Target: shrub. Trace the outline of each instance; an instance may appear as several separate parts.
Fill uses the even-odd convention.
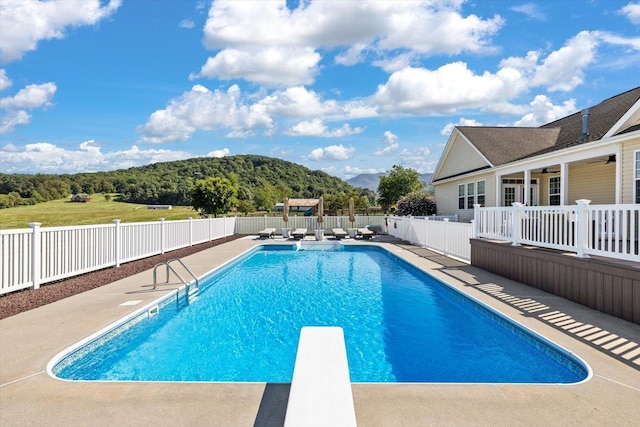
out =
[[[432,198],[422,191],[419,191],[408,194],[400,199],[397,204],[397,209],[395,214],[399,216],[425,216],[437,214],[437,207],[435,202]]]

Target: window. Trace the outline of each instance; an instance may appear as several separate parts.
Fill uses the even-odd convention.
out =
[[[485,180],[474,182],[458,185],[458,210],[469,209],[473,209],[475,204],[480,204],[484,206],[485,202]]]
[[[473,183],[468,183],[467,186],[467,209],[472,209],[474,204],[475,192],[475,184]]]
[[[479,204],[484,207],[485,205],[485,181],[483,180],[477,182],[476,191],[477,189],[477,204]]]
[[[640,203],[640,151],[636,151],[635,154],[635,203]]]
[[[549,180],[549,205],[553,206],[557,206],[561,204],[560,196],[561,186],[560,177],[550,177]]]

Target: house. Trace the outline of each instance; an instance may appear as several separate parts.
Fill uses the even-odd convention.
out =
[[[487,127],[459,126],[454,128],[432,177],[439,214],[446,215],[458,214],[460,221],[470,221],[474,215],[474,203],[486,207],[509,206],[516,201],[531,206],[569,205],[580,199],[590,199],[592,204],[627,204],[640,203],[640,86],[568,116],[539,127]]]
[[[86,203],[92,200],[88,194],[76,194],[71,196],[70,201],[73,202]]]

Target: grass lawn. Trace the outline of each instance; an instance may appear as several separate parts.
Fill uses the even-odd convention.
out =
[[[119,219],[123,222],[137,222],[156,221],[162,218],[169,220],[181,220],[190,217],[199,218],[198,213],[190,207],[175,206],[170,210],[150,210],[144,205],[118,202],[105,200],[104,195],[100,194],[91,195],[91,201],[87,203],[71,203],[68,198],[38,204],[31,206],[22,206],[0,210],[0,229],[28,228],[30,222],[39,222],[44,227],[74,225],[103,224],[110,223],[115,219]]]

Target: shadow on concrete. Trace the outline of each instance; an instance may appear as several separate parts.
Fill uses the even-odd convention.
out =
[[[291,384],[287,383],[267,383],[260,404],[254,425],[254,427],[282,427],[284,424],[289,395]]]

